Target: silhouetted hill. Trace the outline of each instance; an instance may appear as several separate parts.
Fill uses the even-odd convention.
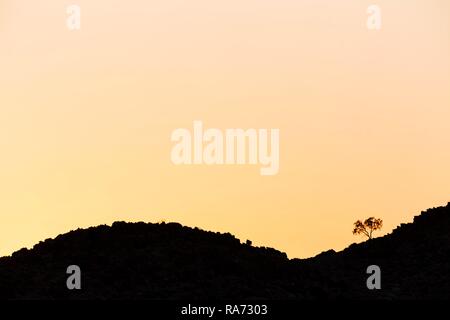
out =
[[[112,299],[285,299],[448,299],[450,290],[450,204],[445,207],[431,209],[416,217],[413,223],[403,224],[389,235],[359,244],[354,244],[341,252],[327,251],[313,258],[303,260],[297,259],[289,260],[285,254],[274,249],[253,247],[242,243],[230,234],[222,234],[184,227],[176,223],[149,224],[116,222],[111,227],[103,226],[74,231],[39,243],[32,250],[23,249],[8,257],[0,258],[0,299],[88,299],[93,298]],[[66,268],[70,265],[79,265],[82,271],[82,290],[67,290],[66,285]],[[379,265],[382,273],[382,290],[368,290],[366,286],[366,268],[370,265]]]

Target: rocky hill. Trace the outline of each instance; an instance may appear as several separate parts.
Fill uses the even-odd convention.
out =
[[[430,209],[415,218],[413,223],[403,224],[388,235],[359,244],[354,244],[341,252],[328,251],[309,259],[288,259],[286,254],[270,248],[256,247],[241,242],[230,234],[222,234],[184,227],[176,223],[153,224],[116,222],[111,226],[100,226],[82,230],[76,230],[39,243],[30,250],[23,249],[8,257],[0,258],[0,299],[232,299],[449,299],[450,292],[450,204],[444,207]],[[66,270],[69,265],[79,265],[82,273],[82,290],[68,290],[66,286]],[[369,276],[366,272],[368,265],[378,265],[381,270],[381,290],[367,290],[366,280]]]

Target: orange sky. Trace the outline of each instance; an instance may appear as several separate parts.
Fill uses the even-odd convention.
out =
[[[384,233],[429,207],[447,204],[450,198],[450,3],[446,0],[376,0],[382,11],[382,30],[370,32],[366,27],[366,7],[375,2],[360,0],[238,0],[218,1],[204,0],[124,1],[0,0],[0,256],[72,229],[121,220],[155,222],[163,219],[211,230],[229,232],[244,240],[251,239],[255,245],[271,246],[287,252],[290,257],[309,257],[329,248],[340,249],[361,239],[350,234],[354,220],[373,215],[384,219]],[[201,120],[207,128],[280,128],[280,172],[274,176],[260,176],[258,166],[176,166],[170,161],[171,133],[176,128],[192,128],[193,120]],[[70,32],[66,27],[66,5],[77,3],[82,9],[81,31]]]

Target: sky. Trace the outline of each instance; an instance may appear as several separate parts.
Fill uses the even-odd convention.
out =
[[[232,233],[242,240],[251,239],[254,245],[274,247],[293,257],[309,257],[329,249],[340,250],[364,238],[351,235],[354,221],[372,216],[383,218],[385,227],[378,235],[389,233],[400,223],[409,222],[424,209],[450,202],[450,2],[446,0],[275,0],[166,0],[162,1],[76,0],[0,0],[0,256],[74,229],[121,221],[172,221],[209,230]],[[255,165],[174,165],[170,157],[172,148],[171,133],[178,128],[191,128],[196,119],[209,128],[276,128],[280,130],[280,159],[278,175],[262,176]],[[75,3],[81,7],[81,30],[68,30],[66,7]],[[381,30],[369,30],[367,8],[374,3],[381,8]]]

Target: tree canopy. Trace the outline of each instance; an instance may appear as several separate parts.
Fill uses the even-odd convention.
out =
[[[373,232],[382,228],[383,223],[382,219],[380,219],[373,217],[371,217],[367,219],[364,222],[360,220],[357,220],[354,224],[353,234],[356,235],[362,234],[368,237],[369,241],[372,237]]]

